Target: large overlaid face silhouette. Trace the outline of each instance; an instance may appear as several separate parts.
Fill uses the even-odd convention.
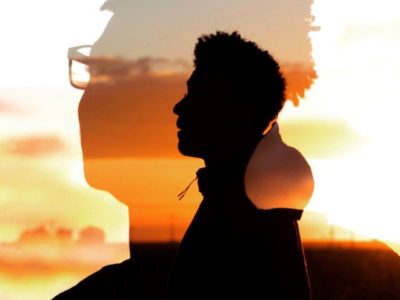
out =
[[[302,38],[303,46],[294,52],[290,51],[289,40],[282,41],[275,35],[283,30],[274,19],[278,12],[287,10],[282,6],[274,6],[253,2],[250,9],[261,13],[256,17],[230,18],[236,7],[217,1],[207,1],[208,20],[191,16],[197,14],[195,7],[205,6],[191,0],[180,4],[182,9],[178,10],[171,6],[152,1],[143,4],[125,0],[114,0],[105,2],[104,8],[113,14],[103,33],[92,47],[88,63],[91,77],[79,104],[79,117],[85,178],[92,187],[112,193],[117,199],[128,205],[136,216],[131,217],[131,222],[137,222],[138,236],[149,238],[149,232],[162,239],[169,238],[169,224],[173,215],[182,233],[195,210],[201,195],[194,191],[189,200],[179,203],[176,196],[195,175],[196,170],[203,165],[201,161],[184,159],[177,149],[176,116],[171,111],[179,98],[183,100],[174,108],[180,119],[177,123],[183,128],[179,134],[179,149],[183,154],[203,158],[221,139],[232,141],[239,136],[242,128],[234,110],[229,111],[229,119],[221,123],[219,119],[222,110],[227,118],[230,105],[225,106],[221,100],[226,97],[231,105],[235,95],[223,82],[225,76],[200,75],[207,78],[198,82],[207,86],[200,89],[208,97],[200,97],[198,91],[189,86],[188,95],[182,99],[185,89],[185,83],[192,71],[193,48],[199,35],[215,32],[216,28],[229,32],[236,28],[246,37],[254,40],[277,56],[278,61],[283,63],[287,77],[293,76],[289,90],[290,95],[301,95],[310,85],[313,73],[309,50],[310,46],[307,36],[311,24],[305,20],[309,13],[309,1],[291,0],[303,13],[287,11],[296,31]],[[265,33],[254,32],[252,28],[264,28]],[[191,108],[194,103],[205,106],[195,110]],[[191,79],[196,87],[197,69]],[[222,21],[227,26],[216,26]],[[196,99],[213,103],[191,101]],[[161,4],[164,14],[159,15]],[[251,28],[245,26],[249,22],[253,24]],[[293,61],[301,64],[285,64]],[[211,102],[218,96],[219,102]]]
[[[168,114],[174,100],[180,93],[176,81],[180,80],[179,76],[167,78],[158,78],[150,76],[134,76],[123,82],[104,84],[89,83],[83,95],[79,105],[79,118],[81,133],[81,141],[85,167],[85,176],[89,183],[96,187],[113,191],[111,184],[116,182],[108,182],[100,178],[108,177],[106,172],[111,172],[119,177],[118,168],[108,169],[101,169],[107,166],[112,167],[112,162],[124,161],[129,164],[127,160],[133,157],[156,157],[161,154],[171,156],[175,156],[176,139],[174,135],[174,118]]]
[[[174,140],[169,135],[174,124],[172,116],[168,116],[167,112],[172,105],[174,97],[180,94],[178,83],[181,77],[158,78],[150,76],[139,76],[130,78],[125,81],[107,84],[89,84],[81,100],[79,107],[79,119],[81,128],[82,148],[85,159],[106,158],[128,158],[133,156],[142,157],[155,157],[161,153],[173,156],[173,146]]]

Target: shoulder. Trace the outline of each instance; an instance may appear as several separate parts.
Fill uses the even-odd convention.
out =
[[[135,275],[135,267],[131,259],[130,259],[120,263],[106,266],[87,277],[73,287],[61,293],[54,298],[54,300],[83,299],[125,299],[126,295],[131,294],[130,289],[135,288],[132,284],[136,283],[132,279]]]

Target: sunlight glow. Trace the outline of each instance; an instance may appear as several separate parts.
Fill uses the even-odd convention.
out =
[[[84,176],[83,167],[83,162],[79,160],[72,163],[71,163],[69,175],[69,178],[71,182],[72,183],[79,186],[87,186],[87,184]]]
[[[399,94],[396,81],[400,78],[400,59],[398,55],[400,51],[400,20],[396,1],[341,1],[331,2],[315,1],[312,12],[316,18],[316,24],[321,27],[321,31],[312,33],[313,55],[319,77],[314,86],[307,95],[305,110],[308,116],[336,118],[348,124],[362,138],[362,145],[355,151],[336,158],[312,162],[316,184],[316,190],[308,209],[327,213],[330,223],[343,226],[367,236],[388,241],[400,242],[400,220],[397,216],[400,206],[400,193],[398,189],[398,171],[400,167],[398,134],[397,130],[400,126],[398,115],[400,108]],[[314,103],[318,110],[311,111]]]
[[[93,43],[98,37],[102,29],[111,16],[110,12],[104,11],[100,12],[100,8],[105,0],[83,1],[76,0],[64,1],[39,0],[35,1],[14,0],[0,2],[0,27],[9,29],[3,31],[0,40],[4,46],[1,51],[0,62],[2,69],[0,73],[0,86],[13,86],[60,85],[65,83],[66,65],[65,56],[68,48],[75,45]]]

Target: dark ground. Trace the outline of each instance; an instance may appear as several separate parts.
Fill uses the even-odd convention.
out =
[[[400,258],[396,253],[385,247],[371,248],[373,247],[358,247],[357,244],[351,246],[339,244],[322,244],[309,246],[305,244],[305,251],[314,300],[373,300],[377,299],[382,300],[400,300]],[[160,271],[154,276],[165,276],[177,248],[177,244],[134,244],[135,254],[143,259],[156,261]]]

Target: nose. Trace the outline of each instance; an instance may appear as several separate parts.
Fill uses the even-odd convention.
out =
[[[173,109],[173,113],[179,116],[181,113],[182,115],[183,107],[184,109],[184,104],[186,100],[187,96],[185,96],[177,103],[176,103]]]

